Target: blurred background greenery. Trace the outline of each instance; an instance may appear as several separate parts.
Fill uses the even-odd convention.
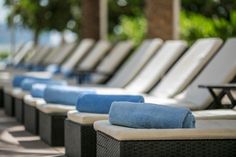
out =
[[[66,30],[70,30],[74,32],[79,36],[80,20],[81,13],[80,8],[80,0],[65,0],[67,1],[59,0],[5,0],[5,4],[11,8],[11,11],[8,17],[8,23],[11,27],[12,21],[19,23],[34,31],[34,40],[36,43],[41,32],[56,30],[62,33]],[[198,38],[207,37],[220,37],[224,39],[232,36],[236,36],[236,0],[206,0],[202,1],[196,0],[182,0],[182,7],[180,15],[180,38],[189,42],[190,44]],[[133,39],[136,44],[140,43],[145,37],[147,23],[145,17],[144,9],[145,5],[144,0],[108,0],[109,16],[109,39],[113,41],[124,39]]]

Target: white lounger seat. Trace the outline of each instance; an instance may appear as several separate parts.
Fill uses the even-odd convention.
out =
[[[85,125],[92,125],[95,121],[100,120],[107,120],[108,118],[108,114],[101,114],[89,113],[79,112],[76,110],[72,110],[74,111],[69,111],[67,114],[67,119],[73,121],[73,122]]]
[[[106,120],[104,121],[98,121],[94,123],[94,126],[95,130],[102,132],[120,141],[145,140],[179,140],[192,139],[190,140],[197,139],[236,139],[236,120],[198,120],[196,124],[196,128],[192,129],[138,129],[112,125]]]

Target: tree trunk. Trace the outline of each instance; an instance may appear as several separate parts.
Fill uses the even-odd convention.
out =
[[[146,2],[146,6],[145,11],[148,23],[148,29],[147,34],[148,38],[153,38],[157,37],[161,38],[165,40],[174,39],[178,39],[178,35],[179,29],[178,27],[179,23],[180,0],[145,0]]]
[[[107,5],[106,0],[83,0],[81,1],[82,5],[82,9],[81,7],[82,12],[81,21],[81,34],[82,38],[91,38],[97,40],[98,40],[105,37],[106,35],[106,28],[107,30],[106,23],[108,21],[103,19],[106,18],[107,18],[106,9],[107,8],[103,5]],[[105,36],[104,34],[105,32]]]
[[[39,41],[39,39],[40,31],[36,29],[34,33],[34,39],[33,37],[34,46],[38,45]]]

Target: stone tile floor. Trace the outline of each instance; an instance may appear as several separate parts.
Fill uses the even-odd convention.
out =
[[[51,147],[40,140],[40,137],[32,134],[26,131],[25,130],[24,126],[18,123],[13,117],[9,117],[5,115],[3,110],[1,108],[0,110],[0,157],[7,157],[5,156],[14,157],[63,157],[64,155],[64,148],[62,147]]]

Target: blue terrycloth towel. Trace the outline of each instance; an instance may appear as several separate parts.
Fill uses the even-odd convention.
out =
[[[49,103],[61,104],[68,105],[76,105],[78,97],[84,94],[91,94],[91,93],[95,94],[96,92],[92,90],[85,90],[78,87],[70,86],[62,86],[50,85],[52,86],[47,86],[44,92],[44,99]]]
[[[20,87],[21,84],[24,79],[29,78],[36,78],[34,77],[22,75],[17,75],[15,76],[14,77],[12,83],[13,87]]]
[[[106,114],[109,112],[111,104],[115,101],[120,101],[139,102],[144,102],[144,100],[143,96],[135,95],[105,95],[91,94],[87,94],[80,97],[79,98],[77,102],[76,109],[81,112],[95,113],[99,113]]]
[[[26,91],[30,91],[31,90],[33,85],[37,83],[47,84],[56,85],[67,85],[67,82],[62,80],[54,80],[50,79],[36,78],[26,78],[28,79],[24,79],[22,82],[20,87],[24,90]]]
[[[111,107],[109,114],[109,120],[111,124],[129,127],[134,128],[162,128],[160,129],[169,128],[194,128],[195,126],[195,119],[190,110],[186,108],[179,108],[153,104],[138,103],[122,102],[114,102]]]
[[[45,89],[46,89],[47,85],[48,84],[37,84],[39,83],[33,85],[31,90],[30,93],[33,97],[39,98],[43,98]]]

